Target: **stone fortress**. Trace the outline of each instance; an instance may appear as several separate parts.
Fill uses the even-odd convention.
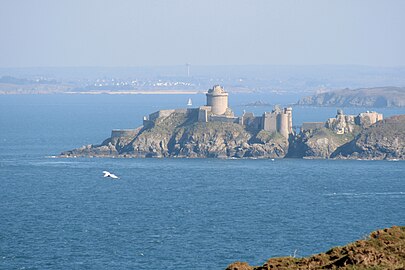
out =
[[[284,108],[275,107],[272,111],[256,116],[251,112],[245,112],[240,116],[235,115],[228,104],[228,94],[221,86],[215,86],[206,93],[206,104],[199,107],[157,111],[144,118],[143,125],[135,129],[125,129],[113,130],[111,136],[98,145],[86,145],[79,148],[61,153],[62,157],[90,156],[95,157],[153,157],[206,158],[332,158],[355,159],[405,159],[405,143],[403,139],[405,132],[405,115],[384,119],[382,114],[375,112],[364,112],[357,115],[345,115],[342,110],[338,110],[337,115],[322,122],[307,122],[302,124],[300,132],[292,123],[292,109],[288,107]]]
[[[228,105],[228,94],[221,85],[216,85],[206,93],[206,105],[195,108],[188,108],[165,110],[159,110],[144,117],[143,122],[143,127],[148,128],[159,124],[160,122],[174,113],[181,114],[188,116],[194,116],[195,122],[223,122],[239,124],[250,130],[257,131],[263,130],[272,133],[279,133],[286,139],[295,134],[292,122],[292,107],[281,108],[277,106],[270,112],[265,112],[260,116],[256,116],[251,112],[245,112],[240,116],[236,116],[232,110]],[[383,115],[376,112],[364,112],[357,115],[346,115],[339,109],[335,118],[330,118],[325,122],[304,122],[301,127],[301,132],[310,132],[322,128],[327,128],[337,134],[346,134],[354,132],[357,127],[368,127],[379,121],[383,120]],[[111,138],[116,138],[129,137],[138,132],[134,129],[121,129],[112,131]]]
[[[237,117],[228,105],[228,93],[220,85],[216,85],[206,93],[206,105],[194,108],[167,110],[161,110],[144,117],[143,123],[144,127],[149,127],[154,125],[160,121],[161,119],[169,116],[173,113],[183,113],[189,115],[196,114],[198,122],[223,122],[234,123],[242,125],[249,129],[258,130],[258,131],[263,130],[273,133],[273,132],[278,132],[288,140],[289,135],[293,134],[292,121],[292,108],[290,107],[281,109],[277,107],[271,112],[264,112],[262,116],[254,116],[254,114],[250,112],[244,112],[242,116]],[[120,130],[112,131],[116,136],[120,136],[119,132],[130,132],[130,130],[124,131]]]

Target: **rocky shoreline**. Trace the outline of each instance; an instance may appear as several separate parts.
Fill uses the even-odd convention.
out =
[[[229,265],[225,270],[267,270],[271,269],[290,270],[319,269],[374,269],[405,269],[405,254],[404,250],[405,242],[405,227],[393,226],[395,227],[380,230],[373,232],[364,240],[359,240],[342,247],[335,247],[326,252],[303,258],[288,257],[274,258],[269,259],[266,263],[261,266],[251,266],[245,262],[236,262]]]
[[[99,145],[89,145],[61,153],[59,157],[111,157],[134,158],[226,158],[297,158],[350,159],[385,160],[383,159],[405,160],[405,115],[396,116],[379,121],[375,124],[368,127],[364,127],[347,134],[338,134],[325,127],[290,135],[288,139],[275,132],[271,133],[264,130],[252,130],[236,123],[212,122],[196,122],[197,114],[173,113],[159,120],[155,125],[147,127],[142,126],[128,133],[114,134]]]

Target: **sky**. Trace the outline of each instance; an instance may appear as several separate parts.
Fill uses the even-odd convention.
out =
[[[358,65],[381,66],[405,66],[405,0],[281,0],[277,1],[265,0],[0,0],[0,67],[37,67],[92,66],[115,67],[182,65],[189,63],[193,65]]]

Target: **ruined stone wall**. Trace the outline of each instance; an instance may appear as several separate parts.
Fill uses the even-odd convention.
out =
[[[383,119],[383,115],[375,112],[367,112],[361,113],[357,116],[351,115],[344,115],[342,110],[338,110],[337,114],[335,118],[330,118],[325,122],[325,127],[332,130],[338,134],[344,134],[353,132],[357,126],[368,127]]]
[[[360,113],[356,118],[356,123],[361,126],[366,127],[367,127],[374,124],[379,121],[383,120],[383,115],[379,113],[375,112],[363,112],[365,113]]]

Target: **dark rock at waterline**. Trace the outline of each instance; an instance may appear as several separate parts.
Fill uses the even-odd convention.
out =
[[[271,133],[267,131],[249,130],[243,126],[235,123],[209,122],[208,123],[196,121],[195,116],[178,113],[174,113],[160,121],[156,125],[149,127],[142,127],[127,133],[123,136],[109,138],[99,145],[89,145],[61,153],[61,157],[77,157],[81,156],[104,157],[123,157],[160,158],[167,157],[190,158],[281,158],[285,157],[302,158],[369,159],[405,159],[405,115],[396,116],[378,122],[370,127],[360,128],[353,133],[337,134],[330,129],[324,128],[302,132],[287,139],[278,133]]]
[[[173,113],[152,127],[142,127],[131,133],[127,136],[117,138],[113,137],[106,140],[100,145],[90,145],[61,153],[62,157],[92,156],[101,157],[175,157],[198,158],[282,158],[287,154],[289,145],[288,139],[277,133],[272,133],[265,131],[255,131],[247,130],[241,125],[233,123],[211,122],[197,122],[194,116],[190,116],[180,113]]]

